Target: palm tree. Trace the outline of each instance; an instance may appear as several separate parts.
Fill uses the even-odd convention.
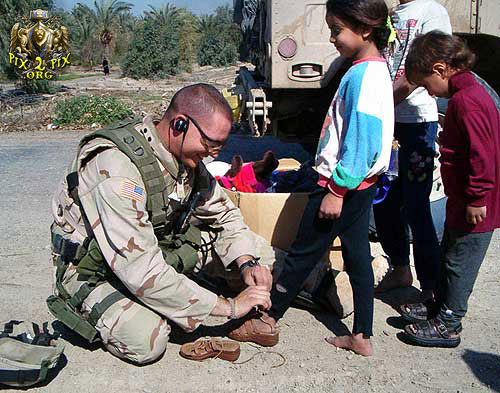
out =
[[[112,31],[116,30],[116,23],[120,15],[121,14],[130,11],[132,4],[117,0],[94,0],[94,10],[82,3],[78,3],[78,7],[85,13],[90,16],[98,27],[99,40],[104,48],[105,56],[109,58],[109,46],[114,36]]]
[[[209,14],[211,15],[201,15],[201,16],[197,18],[197,31],[202,34],[205,34],[212,31],[216,30],[217,26],[217,22],[213,14]]]
[[[175,22],[178,15],[179,11],[175,6],[169,3],[167,3],[160,7],[156,7],[149,5],[152,11],[145,11],[146,17],[151,17],[157,19],[161,23],[166,25]]]
[[[179,31],[179,67],[180,71],[192,72],[192,64],[196,62],[196,55],[201,35],[198,30],[198,19],[194,14],[185,8],[178,8],[177,18],[178,22],[182,27]]]
[[[88,13],[77,6],[72,10],[72,14],[74,18],[77,28],[75,32],[77,39],[78,44],[80,45],[92,38],[92,34],[95,28],[95,23],[94,18],[90,17]]]

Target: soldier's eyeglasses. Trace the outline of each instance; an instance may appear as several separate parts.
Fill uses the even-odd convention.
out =
[[[201,137],[201,142],[209,154],[212,154],[220,152],[225,145],[227,141],[228,140],[221,141],[217,141],[211,138],[205,133],[197,122],[193,118],[188,115],[185,115],[195,126],[198,130],[202,138]]]

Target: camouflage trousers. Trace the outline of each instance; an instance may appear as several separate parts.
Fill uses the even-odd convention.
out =
[[[108,351],[117,357],[131,361],[138,364],[145,364],[156,360],[165,352],[171,329],[165,318],[150,309],[139,303],[133,298],[124,298],[111,305],[98,320],[95,327],[100,334],[103,344]],[[238,288],[243,289],[243,285],[237,267],[227,271],[217,255],[213,250],[204,261],[201,257],[195,272],[201,270],[211,276],[224,278],[230,288],[234,289]],[[94,306],[116,290],[109,282],[100,285],[90,293],[84,301],[80,311],[83,316],[87,317]],[[266,240],[256,234],[256,256],[260,257],[259,262],[272,268],[276,258],[276,253]],[[79,275],[76,270],[76,266],[70,264],[63,277],[62,283],[70,296],[74,295],[85,282],[77,279]],[[202,236],[208,240],[208,234],[202,233]]]

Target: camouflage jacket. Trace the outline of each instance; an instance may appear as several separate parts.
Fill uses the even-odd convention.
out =
[[[68,194],[66,179],[59,185],[53,199],[52,208],[55,223],[66,233],[68,239],[81,244],[85,238],[93,233],[109,266],[118,278],[144,304],[177,324],[187,331],[195,330],[208,316],[216,304],[217,296],[176,271],[165,263],[146,210],[146,190],[139,171],[126,155],[108,140],[97,138],[83,146],[78,157],[79,197],[89,225],[85,225],[79,208]],[[208,200],[196,208],[191,220],[192,225],[207,223],[216,228],[222,228],[214,245],[216,252],[226,267],[238,257],[244,255],[253,255],[255,248],[255,237],[245,224],[240,212],[229,199],[217,182],[211,181]],[[147,117],[134,127],[146,138],[152,148],[168,184],[176,183],[174,192],[168,198],[167,221],[172,218],[182,203],[187,201],[193,186],[193,170],[179,171],[179,163],[163,146],[151,117]],[[207,170],[200,163],[202,172]]]

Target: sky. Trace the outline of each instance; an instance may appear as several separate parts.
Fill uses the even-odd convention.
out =
[[[157,7],[167,3],[173,4],[178,7],[186,7],[194,13],[197,14],[205,14],[213,12],[216,7],[228,4],[232,5],[232,0],[157,0],[147,0],[143,1],[131,0],[123,0],[134,5],[132,10],[135,15],[140,15],[145,10],[150,10],[149,5]],[[93,6],[95,0],[55,0],[56,6],[66,10],[70,10],[79,2],[92,6]]]

